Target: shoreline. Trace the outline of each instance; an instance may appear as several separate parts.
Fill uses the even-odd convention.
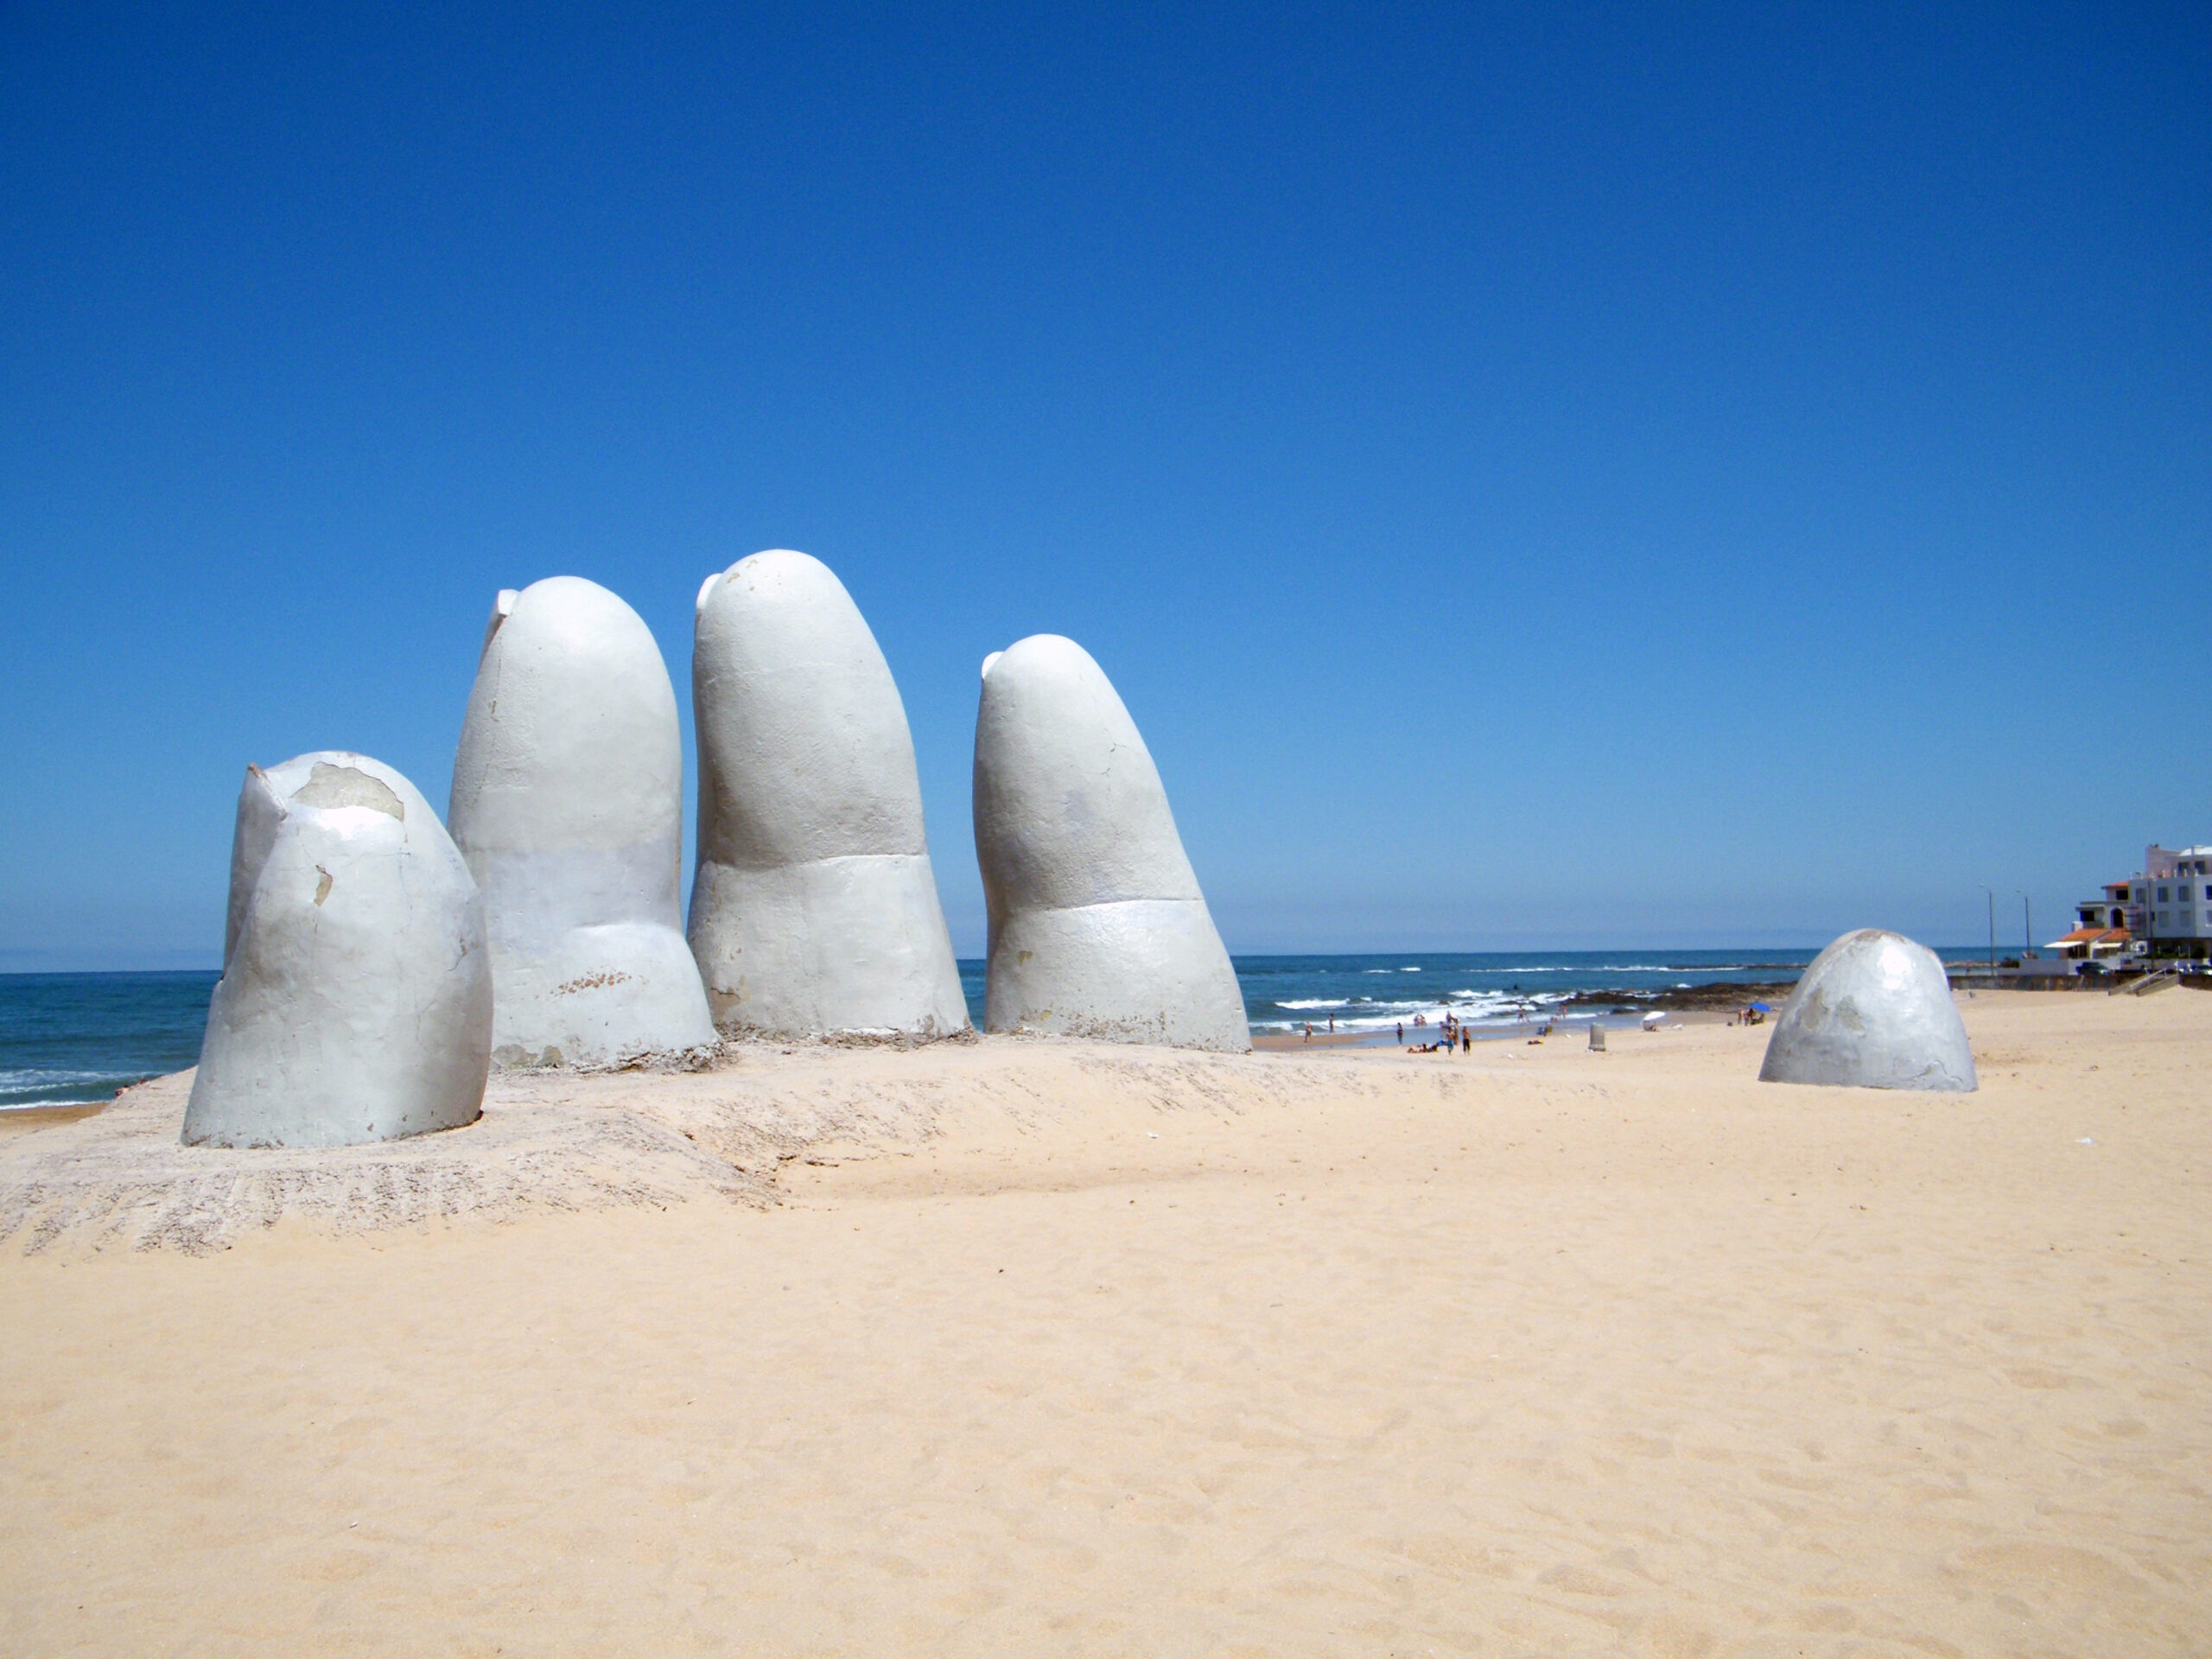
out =
[[[1478,1055],[1487,1046],[1518,1043],[1527,1046],[1586,1039],[1585,1033],[1595,1026],[1611,1033],[1673,1029],[1701,1025],[1727,1025],[1732,1022],[1717,1010],[1664,1010],[1665,1020],[1655,1027],[1643,1027],[1639,1018],[1556,1017],[1548,1038],[1536,1036],[1544,1022],[1534,1020],[1521,1026],[1469,1026],[1474,1035],[1474,1054]],[[1406,1044],[1399,1043],[1394,1032],[1315,1032],[1309,1041],[1299,1033],[1254,1033],[1254,1051],[1275,1053],[1343,1048],[1417,1053],[1413,1039],[1418,1036],[1433,1040],[1442,1029],[1433,1024],[1417,1028],[1408,1025]],[[1465,1050],[1459,1050],[1459,1058],[1470,1058]],[[1751,1028],[1771,1030],[1770,1026]]]
[[[1254,1030],[1291,1033],[1311,1014],[1404,1017],[1453,1010],[1477,1027],[1516,1029],[1512,1016],[1516,1001],[1536,1014],[1688,1007],[1738,994],[1716,988],[1762,975],[1743,995],[1773,994],[1802,963],[1758,962],[1756,950],[1709,951],[1465,952],[1233,957]],[[196,1059],[216,974],[202,969],[146,973],[0,975],[0,1047],[9,1050],[16,1095],[48,1105],[83,1100],[92,1076],[105,1073],[115,1085],[188,1066]],[[981,1016],[985,964],[963,958],[959,964],[972,1015]],[[1686,988],[1675,982],[1717,973],[1729,978]]]

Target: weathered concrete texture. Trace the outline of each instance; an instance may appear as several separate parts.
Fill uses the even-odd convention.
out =
[[[1766,1082],[1970,1092],[1979,1087],[1973,1055],[1944,971],[1934,951],[1895,933],[1869,928],[1839,937],[1814,960],[1783,1005],[1770,1040],[1759,1077]]]
[[[327,1147],[386,1140],[467,1124],[479,1116],[491,1048],[493,994],[481,899],[461,855],[428,803],[404,777],[380,762],[348,752],[320,752],[246,773],[236,823],[224,973],[217,987],[181,1137],[188,1146]]]
[[[974,826],[990,924],[985,1028],[992,1031],[1034,1030],[1108,1039],[1236,1052],[1252,1046],[1241,990],[1179,836],[1157,769],[1124,704],[1096,663],[1075,642],[1053,634],[1028,638],[985,661],[974,765]]]
[[[695,1053],[716,1041],[702,985],[681,928],[680,877],[683,756],[675,695],[660,652],[643,620],[617,595],[583,578],[560,576],[501,594],[489,626],[456,756],[449,817],[451,832],[484,896],[495,996],[493,1057],[499,1065],[617,1065]]]
[[[898,691],[878,645],[842,583],[821,562],[795,551],[755,553],[709,580],[699,594],[694,663],[695,715],[700,755],[699,849],[688,933],[717,1024],[727,1032],[805,1037],[847,1033],[936,1039],[968,1031],[969,1020],[928,854],[912,738]]]

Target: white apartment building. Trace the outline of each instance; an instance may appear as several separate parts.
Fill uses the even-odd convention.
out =
[[[2103,896],[2076,906],[2080,926],[2064,940],[2053,943],[2070,956],[2094,957],[2125,948],[2134,955],[2202,959],[2212,957],[2212,844],[2170,850],[2155,844],[2146,849],[2144,868],[2123,882],[2106,883]]]

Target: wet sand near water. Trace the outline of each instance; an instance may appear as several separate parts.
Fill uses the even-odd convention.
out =
[[[76,1122],[95,1116],[104,1109],[105,1103],[96,1102],[80,1104],[14,1108],[0,1110],[0,1136],[29,1133],[35,1130]]]

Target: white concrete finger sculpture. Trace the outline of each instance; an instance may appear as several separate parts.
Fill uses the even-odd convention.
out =
[[[1761,1081],[1926,1090],[1972,1091],[1979,1086],[1973,1055],[1942,966],[1931,950],[1892,932],[1868,929],[1843,935],[1828,945],[1806,970],[1778,1014],[1760,1073]]]
[[[181,1139],[187,1144],[239,1147],[326,1147],[386,1140],[465,1125],[479,1117],[491,1046],[493,995],[480,897],[459,853],[423,796],[398,772],[358,753],[323,751],[247,773],[237,817],[223,976],[216,988]]]
[[[698,972],[680,926],[682,747],[675,696],[663,658],[645,622],[618,596],[588,580],[563,575],[500,594],[486,637],[456,757],[449,813],[450,830],[484,896],[495,996],[493,1060],[501,1065],[611,1065],[695,1053],[717,1041]]]
[[[1116,1040],[1240,1052],[1251,1046],[1242,992],[1177,831],[1159,772],[1126,708],[1096,662],[1071,639],[1038,634],[988,658],[983,669],[974,768],[975,833],[990,924],[985,1028],[995,1032],[1029,1029]]]
[[[803,553],[775,550],[753,555],[709,580],[699,594],[694,662],[695,715],[701,761],[699,850],[688,932],[718,1026],[727,1032],[804,1037],[844,1033],[928,1039],[970,1028],[926,844],[915,758],[903,705],[880,649],[845,588],[824,564]]]

